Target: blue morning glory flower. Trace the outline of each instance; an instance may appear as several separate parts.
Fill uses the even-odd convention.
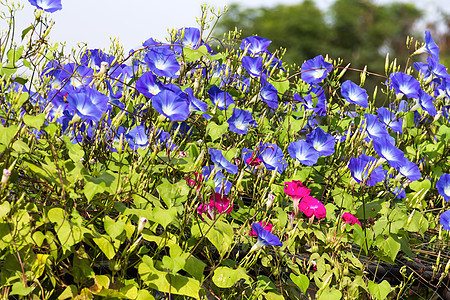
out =
[[[377,138],[373,139],[373,146],[378,155],[387,161],[388,161],[391,166],[395,168],[400,167],[404,159],[404,153],[396,147],[393,145],[386,139],[382,137],[383,138]]]
[[[416,70],[419,71],[419,75],[422,76],[425,81],[426,82],[430,82],[433,77],[431,72],[430,67],[427,63],[419,62],[414,62],[413,65]]]
[[[378,117],[381,122],[382,123],[390,128],[395,132],[400,133],[402,133],[402,129],[403,123],[402,119],[400,118],[397,119],[396,115],[384,107],[381,107],[377,109],[377,111]]]
[[[72,92],[67,95],[66,99],[69,105],[68,108],[70,111],[74,111],[77,115],[83,119],[98,122],[102,118],[103,113],[107,111],[109,98],[107,96],[88,86],[76,89]]]
[[[180,96],[172,90],[165,90],[160,92],[156,95],[152,97],[152,105],[154,109],[171,120],[172,121],[183,121],[187,119],[190,113],[189,109],[189,105],[188,100]]]
[[[52,13],[62,9],[62,7],[61,0],[28,0],[30,4],[36,7],[36,8],[44,10],[44,11]]]
[[[220,110],[224,110],[227,109],[230,104],[234,104],[234,101],[231,95],[215,86],[212,86],[208,91],[208,93],[213,104],[213,105],[217,106]]]
[[[422,89],[419,89],[418,97],[416,98],[418,101],[418,103],[423,110],[427,112],[431,116],[435,116],[437,113],[436,109],[434,106],[433,102],[434,98],[428,94]]]
[[[175,144],[174,144],[173,140],[169,133],[166,132],[160,129],[158,129],[156,133],[157,143],[160,146],[169,148],[171,150],[177,149],[179,147]]]
[[[246,56],[242,58],[242,65],[251,76],[256,77],[260,77],[263,69],[263,58],[258,56],[259,57],[252,57]]]
[[[263,246],[271,245],[274,246],[278,246],[282,247],[283,245],[278,237],[273,234],[269,231],[263,228],[261,224],[259,223],[253,223],[252,226],[253,230],[257,233],[258,239],[256,244],[251,248],[250,252],[256,251],[257,250]]]
[[[124,136],[128,142],[129,145],[132,150],[136,150],[139,148],[145,148],[148,144],[148,137],[146,133],[145,128],[144,126],[138,125],[131,130]]]
[[[408,158],[404,157],[402,161],[398,167],[396,168],[400,173],[401,175],[406,177],[411,181],[415,181],[420,179],[421,178],[421,174],[417,164],[414,163],[408,160]]]
[[[410,75],[400,72],[395,72],[390,74],[388,81],[389,85],[394,89],[397,95],[402,94],[409,98],[417,98],[419,91],[420,87],[420,83],[416,79]]]
[[[200,35],[200,31],[198,28],[190,27],[186,27],[178,30],[175,37],[175,41],[176,43],[180,43],[185,46],[192,47],[190,48],[195,49],[199,48],[202,43],[201,37]]]
[[[386,128],[378,119],[376,115],[365,113],[364,115],[366,119],[366,130],[368,134],[371,139],[378,138],[386,138],[390,139],[391,142],[393,139],[389,134]],[[395,140],[394,143],[395,145]]]
[[[335,138],[331,135],[327,133],[322,129],[320,127],[316,127],[312,132],[307,135],[307,137],[306,141],[312,145],[316,151],[318,151],[319,155],[324,156],[329,156],[333,154],[335,150],[334,148],[335,144]]]
[[[252,114],[248,111],[235,108],[232,115],[227,121],[229,125],[229,130],[236,133],[241,134],[247,134],[248,128],[248,126],[253,126],[253,127],[257,126],[257,122],[253,119]]]
[[[270,83],[265,81],[259,95],[264,102],[271,108],[273,109],[277,109],[278,107],[278,92],[276,88]]]
[[[288,152],[293,159],[297,159],[298,160],[303,164],[308,166],[312,166],[316,164],[318,159],[320,155],[318,151],[309,143],[305,141],[297,141],[289,144],[288,148]]]
[[[192,88],[188,87],[183,91],[187,94],[189,102],[189,109],[191,112],[195,111],[199,111],[206,112],[207,110],[207,104],[204,102],[198,99],[194,96]]]
[[[221,171],[218,171],[215,175],[213,180],[215,184],[215,192],[224,195],[228,195],[231,189],[232,185],[232,183],[226,179],[226,178]],[[213,170],[214,169],[210,166],[205,166],[201,169],[203,169],[202,176],[203,176],[203,180],[206,181],[208,180],[210,175]]]
[[[151,72],[144,72],[139,78],[136,82],[136,88],[140,93],[149,98],[151,98],[165,88],[163,86],[162,84],[155,75]]]
[[[211,159],[215,165],[223,169],[232,174],[236,174],[238,171],[238,166],[235,165],[228,161],[223,155],[221,150],[213,149],[214,148],[209,148],[209,153],[211,157]]]
[[[353,104],[356,104],[362,107],[367,108],[368,106],[368,95],[365,89],[362,88],[351,81],[347,79],[341,86],[341,93],[344,98],[349,102]]]
[[[314,100],[314,102],[317,102],[315,109],[317,116],[325,116],[327,113],[327,101],[324,89],[320,87],[316,86],[311,86],[308,92],[312,95],[312,97]]]
[[[439,63],[439,60],[437,60],[432,57],[428,57],[427,60],[428,63],[430,68],[430,72],[434,75],[439,78],[446,79],[450,79],[450,76],[447,71],[447,68],[443,65]]]
[[[164,47],[155,47],[149,49],[145,56],[145,60],[149,67],[151,71],[158,76],[170,77],[174,77],[179,70],[180,66],[177,60],[174,52]]]
[[[439,61],[439,48],[432,38],[430,33],[427,29],[427,31],[425,31],[425,45],[416,51],[415,52],[414,54],[418,54],[425,53],[431,54],[432,57],[438,61]]]
[[[376,158],[362,154],[359,158],[351,157],[348,168],[350,169],[353,179],[359,183],[363,182],[367,179],[368,175],[368,171],[375,166],[377,162]],[[372,171],[368,180],[367,181],[367,187],[373,186],[380,182],[384,180],[387,172],[384,171],[380,165]]]
[[[444,230],[450,230],[450,210],[448,210],[441,214],[440,219],[440,223],[443,227]]]
[[[450,199],[450,174],[444,173],[446,174],[442,174],[436,184],[436,188],[437,188],[439,193],[444,199],[444,200],[448,202]]]
[[[267,143],[264,144],[260,142],[258,153],[259,153],[258,158],[262,160],[265,166],[269,170],[273,170],[277,169],[280,174],[284,171],[287,166],[282,150],[275,144]]]
[[[302,64],[301,69],[301,79],[307,83],[312,84],[318,83],[322,82],[332,70],[333,66],[332,64],[325,61],[322,55],[319,55],[312,59],[306,61]]]
[[[251,37],[244,38],[241,43],[240,48],[241,50],[245,50],[246,47],[249,47],[248,50],[249,53],[254,55],[259,54],[266,51],[268,47],[271,43],[271,41],[265,38],[260,37],[256,36],[249,36]]]

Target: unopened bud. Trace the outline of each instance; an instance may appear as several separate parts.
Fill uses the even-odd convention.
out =
[[[267,197],[266,205],[266,209],[269,210],[273,204],[273,203],[275,199],[275,195],[274,194],[270,192]]]
[[[139,222],[137,232],[138,235],[142,232],[145,226],[145,225],[148,221],[145,217],[141,217],[139,220]]]
[[[2,177],[1,182],[2,187],[6,186],[11,175],[12,174],[10,170],[6,169],[3,169],[3,173]]]

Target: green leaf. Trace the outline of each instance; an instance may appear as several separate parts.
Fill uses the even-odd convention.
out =
[[[382,245],[382,247],[384,251],[390,258],[392,263],[394,262],[397,255],[401,247],[400,243],[392,238],[390,235],[384,242]]]
[[[0,219],[1,219],[6,216],[7,216],[10,211],[11,207],[10,203],[6,201],[1,204],[0,205]]]
[[[422,190],[422,191],[429,190],[431,187],[431,181],[427,179],[426,179],[422,181],[415,181],[410,183],[409,186],[412,190],[418,192]]]
[[[222,257],[228,251],[231,246],[233,242],[233,234],[234,236],[233,228],[231,225],[222,221],[217,221],[213,226],[213,227],[206,235],[209,241],[216,247]]]
[[[240,268],[238,269],[232,269],[228,267],[218,267],[214,272],[213,279],[212,277],[213,282],[217,287],[222,288],[229,288],[233,286],[236,282],[242,279],[243,279],[249,283],[251,282],[251,281],[250,277],[246,274],[245,269]]]
[[[10,49],[7,53],[8,60],[9,64],[7,65],[12,64],[13,67],[17,61],[21,58],[23,52],[24,46],[20,46],[19,48],[15,49]]]
[[[440,125],[438,132],[438,135],[440,135],[440,140],[447,142],[450,140],[450,128],[448,126],[444,125]]]
[[[279,79],[280,81],[269,80],[269,81],[277,90],[279,94],[284,94],[289,88],[289,80],[287,79]]]
[[[118,236],[124,231],[126,224],[124,220],[122,219],[115,221],[111,218],[109,216],[105,216],[104,223],[104,227],[106,232],[110,237],[114,239]]]
[[[321,300],[339,300],[342,298],[342,294],[341,291],[331,288],[323,291],[318,299]]]
[[[16,140],[13,145],[12,148],[16,151],[20,153],[26,153],[30,152],[30,149],[26,143],[25,143],[21,140]]]
[[[162,225],[164,229],[166,229],[168,225],[172,222],[176,223],[177,217],[177,210],[175,207],[171,207],[167,210],[159,207],[155,207],[153,210],[152,215],[152,220],[156,222],[157,223]]]
[[[388,294],[391,292],[391,287],[389,283],[385,280],[384,280],[379,284],[377,284],[372,281],[369,281],[368,286],[370,292],[374,298],[378,300],[382,300],[387,299]]]
[[[103,186],[102,185],[91,182],[87,182],[83,190],[83,192],[86,197],[88,201],[91,201],[95,195],[99,193],[103,193],[105,190]]]
[[[293,273],[290,274],[290,279],[299,287],[302,292],[306,294],[307,290],[309,286],[310,282],[309,278],[305,275],[301,274],[298,276],[297,276]]]
[[[69,299],[68,298],[74,299],[77,294],[77,289],[75,285],[70,285],[65,288],[65,289],[58,297],[59,300]]]
[[[208,49],[203,45],[197,49],[193,49],[186,47],[185,46],[183,50],[184,56],[187,62],[192,62],[196,61],[202,57],[205,56],[211,59],[211,55],[208,53]]]
[[[184,258],[179,256],[172,257],[166,256],[165,255],[162,259],[162,262],[165,268],[169,269],[171,272],[176,273],[180,270],[183,269],[184,269],[185,263],[186,262]]]
[[[23,40],[25,36],[26,36],[29,31],[33,29],[33,25],[30,25],[30,26],[26,28],[22,31],[21,38]]]
[[[24,123],[28,126],[31,127],[39,129],[41,128],[45,121],[45,115],[44,113],[40,113],[40,114],[34,116],[28,115],[24,115],[23,118]]]
[[[114,257],[116,253],[116,250],[114,246],[112,241],[108,238],[108,236],[103,235],[99,238],[93,238],[93,240],[109,260],[112,260]]]
[[[18,130],[18,126],[16,125],[12,125],[8,127],[3,127],[3,125],[0,125],[0,144],[2,144],[6,146],[8,146],[12,138],[14,137]]]
[[[187,196],[189,193],[190,189],[185,180],[181,180],[173,184],[169,182],[166,178],[163,178],[161,184],[157,186],[157,190],[160,196],[164,201],[167,206],[172,206],[183,203],[187,200]]]
[[[137,296],[136,300],[155,300],[155,299],[151,293],[149,291],[145,290],[139,290]]]
[[[227,122],[225,122],[221,125],[217,125],[215,122],[211,121],[212,122],[209,122],[206,128],[206,131],[207,133],[211,138],[213,142],[220,138],[222,135],[226,133],[229,125]]]
[[[33,291],[33,288],[31,287],[26,287],[23,282],[19,281],[20,282],[15,282],[12,286],[12,291],[11,289],[10,295],[14,295],[25,296],[29,294]]]

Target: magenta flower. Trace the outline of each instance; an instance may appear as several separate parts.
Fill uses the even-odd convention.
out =
[[[361,224],[359,220],[353,215],[347,212],[345,212],[342,216],[342,220],[346,223],[351,225],[358,224],[361,226]]]
[[[308,196],[304,196],[298,206],[298,209],[302,212],[309,218],[313,216],[313,214],[316,218],[321,219],[325,218],[326,214],[326,209],[324,205],[318,200],[315,198],[311,196],[307,195]]]
[[[290,182],[285,182],[284,189],[285,193],[291,197],[293,201],[294,211],[295,214],[298,214],[299,210],[299,204],[300,200],[304,197],[309,196],[311,190],[307,188],[303,185],[301,181],[294,180]]]
[[[212,220],[215,219],[216,215],[219,214],[226,214],[231,212],[233,208],[233,204],[229,199],[229,198],[225,196],[218,193],[215,193],[211,198],[209,203],[207,204],[202,204],[197,208],[197,212],[202,215],[204,213],[206,213],[208,217]]]
[[[261,224],[262,228],[269,232],[272,232],[273,225],[272,224],[260,221],[260,222],[257,223]],[[249,232],[249,236],[256,236],[258,235],[256,231],[252,228]]]

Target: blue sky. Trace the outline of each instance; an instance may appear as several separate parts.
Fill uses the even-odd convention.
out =
[[[118,37],[120,42],[124,46],[126,51],[138,48],[143,41],[151,37],[162,40],[167,36],[167,28],[176,28],[197,26],[195,18],[200,16],[200,7],[203,2],[215,8],[222,8],[226,5],[237,1],[227,0],[130,0],[125,1],[113,0],[62,0],[63,10],[51,14],[56,23],[51,34],[52,42],[61,42],[66,41],[69,48],[76,46],[78,42],[86,42],[89,48],[95,48],[108,49],[110,44],[110,37]],[[416,0],[415,5],[428,11],[428,18],[432,18],[436,13],[439,7],[450,13],[448,4],[445,4],[447,0]],[[33,7],[25,0],[20,0],[25,7],[16,17],[18,27],[20,31],[28,26],[33,20]],[[293,4],[301,2],[301,0],[245,0],[245,7],[272,6],[278,3]],[[316,0],[317,5],[321,8],[326,8],[333,0]],[[376,0],[375,3],[386,3],[390,0]]]

